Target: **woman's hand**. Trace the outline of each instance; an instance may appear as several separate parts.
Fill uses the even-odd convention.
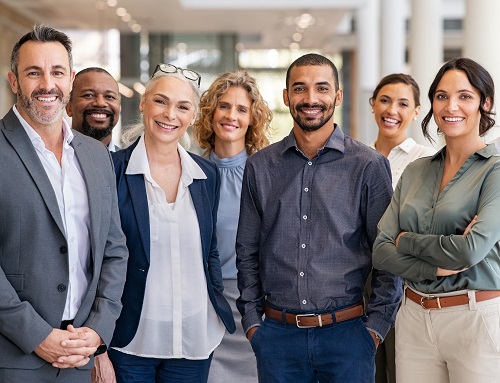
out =
[[[399,241],[400,237],[404,234],[408,232],[405,231],[401,231],[397,236],[395,240],[395,242],[396,248],[397,248]]]
[[[479,216],[475,215],[464,231],[463,236],[466,236],[470,231],[472,227],[476,222],[478,217]]]
[[[467,270],[467,268],[460,270],[449,270],[437,267],[436,276],[440,277],[444,277],[454,275],[466,270]]]

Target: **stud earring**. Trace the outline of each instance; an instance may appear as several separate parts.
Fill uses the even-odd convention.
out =
[[[374,113],[374,110],[372,108],[371,113]]]
[[[417,117],[413,117],[415,118],[412,120],[416,121],[417,119]]]

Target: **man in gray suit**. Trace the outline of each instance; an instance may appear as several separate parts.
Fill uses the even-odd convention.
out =
[[[128,255],[118,213],[114,174],[109,153],[102,144],[70,129],[61,116],[68,101],[74,75],[72,67],[71,42],[65,34],[45,26],[35,26],[33,30],[21,38],[12,51],[11,68],[8,77],[11,88],[17,96],[17,102],[0,122],[0,382],[89,382],[92,355],[110,341],[121,306],[120,300],[124,283]]]

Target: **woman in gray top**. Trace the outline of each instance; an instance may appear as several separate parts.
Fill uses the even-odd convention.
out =
[[[224,73],[216,79],[200,100],[199,115],[194,127],[195,137],[208,159],[217,165],[221,177],[220,198],[217,220],[217,237],[223,277],[224,295],[230,303],[236,321],[241,320],[241,316],[236,308],[236,298],[238,297],[235,243],[239,216],[243,172],[248,156],[268,145],[272,113],[260,94],[255,79],[243,71]],[[226,334],[214,354],[209,376],[209,382],[231,382],[246,383],[257,382],[257,374],[255,357],[241,326],[237,325],[236,334]]]
[[[480,137],[493,126],[494,83],[490,75],[481,65],[469,59],[461,58],[444,63],[428,91],[432,108],[422,122],[423,134],[430,139],[427,127],[432,116],[447,145],[434,156],[416,160],[406,168],[395,190],[392,201],[378,226],[379,232],[374,245],[373,266],[402,276],[406,279],[405,297],[396,320],[396,362],[397,380],[404,383],[423,382],[493,382],[500,378],[500,160],[495,145],[486,145]]]

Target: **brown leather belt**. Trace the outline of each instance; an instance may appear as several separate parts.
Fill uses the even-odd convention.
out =
[[[437,297],[431,296],[423,296],[414,292],[410,289],[406,288],[405,293],[406,297],[418,304],[419,304],[425,309],[437,309],[461,305],[465,305],[469,303],[469,299],[467,294],[464,294],[452,296]],[[476,302],[484,301],[495,298],[500,297],[500,290],[487,290],[485,291],[481,291],[475,292]]]
[[[327,313],[319,314],[312,313],[310,314],[299,314],[285,313],[285,320],[287,324],[293,324],[300,328],[320,327],[324,325],[328,325],[334,323],[331,311]],[[364,313],[364,307],[362,301],[354,305],[340,310],[334,311],[335,318],[335,322],[341,322],[362,316]],[[265,315],[269,318],[278,321],[283,321],[283,316],[282,311],[270,307],[266,305],[265,308]]]

